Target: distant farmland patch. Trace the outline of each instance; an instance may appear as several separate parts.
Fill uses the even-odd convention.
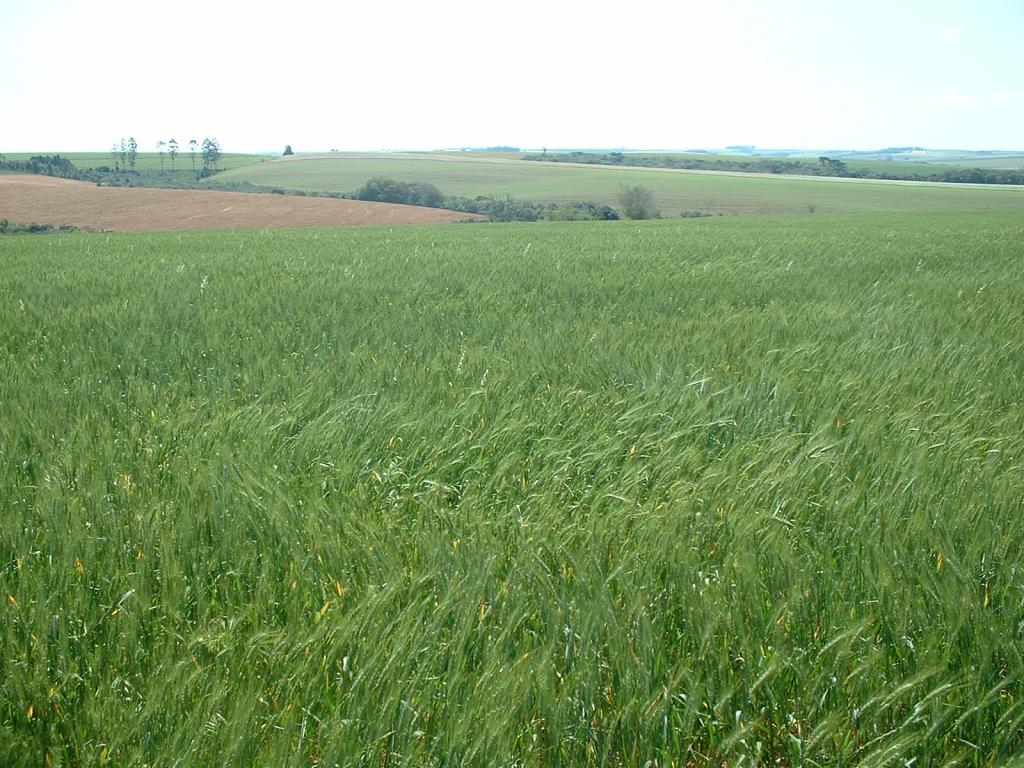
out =
[[[656,205],[666,217],[678,216],[682,210],[718,213],[806,213],[811,204],[818,213],[1024,211],[1024,187],[906,182],[663,169],[578,165],[454,154],[372,153],[340,153],[279,159],[222,172],[211,183],[246,182],[260,186],[312,191],[352,192],[374,177],[385,177],[404,182],[434,184],[443,194],[471,198],[479,195],[505,196],[533,202],[560,203],[582,200],[617,206],[621,187],[639,185],[651,190]]]
[[[447,223],[483,217],[439,209],[371,202],[305,197],[195,190],[98,187],[90,183],[42,176],[0,175],[0,218],[15,222],[70,226],[96,230],[135,232],[221,229]]]
[[[178,151],[173,164],[169,154],[165,152],[163,159],[158,152],[138,152],[136,156],[136,169],[140,171],[163,169],[169,170],[176,169],[180,171],[201,169],[203,165],[202,155],[198,151],[193,155],[186,146]],[[113,168],[118,161],[110,152],[44,152],[1,153],[9,161],[26,161],[35,155],[49,155],[58,154],[72,162],[79,169],[85,170],[103,167]],[[265,155],[234,153],[222,153],[218,159],[217,166],[220,170],[234,169],[261,163],[271,158]]]

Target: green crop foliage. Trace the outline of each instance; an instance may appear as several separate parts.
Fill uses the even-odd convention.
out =
[[[4,766],[348,766],[903,765],[1019,765],[1024,743],[1024,493],[1024,303],[1022,227],[1017,215],[791,217],[667,221],[7,238],[0,245],[0,758]]]
[[[1024,211],[1024,187],[977,186],[948,184],[916,184],[853,179],[813,178],[759,174],[728,174],[620,167],[581,166],[454,154],[374,154],[332,153],[319,156],[299,156],[268,161],[217,174],[214,183],[247,182],[260,186],[312,191],[352,192],[374,177],[385,177],[407,182],[432,183],[446,195],[473,197],[478,195],[501,196],[550,203],[590,200],[617,207],[621,188],[640,185],[652,191],[655,204],[667,218],[685,210],[732,213],[777,212],[806,212],[812,203],[818,212],[911,212]]]

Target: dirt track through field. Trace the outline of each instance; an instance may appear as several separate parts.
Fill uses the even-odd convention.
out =
[[[70,225],[89,230],[127,232],[295,227],[446,223],[484,217],[440,209],[360,201],[266,194],[195,190],[101,187],[86,182],[31,175],[0,175],[0,218],[21,224],[37,223],[58,226]]]

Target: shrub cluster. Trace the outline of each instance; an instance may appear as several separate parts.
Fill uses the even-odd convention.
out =
[[[42,155],[32,156],[28,161],[21,161],[9,160],[0,154],[0,170],[52,176],[62,178],[76,179],[80,177],[78,170],[71,161],[58,154],[54,155]]]
[[[2,219],[0,222],[0,235],[60,233],[70,233],[79,231],[77,227],[66,225],[57,227],[47,224],[29,223],[31,224],[21,224]]]
[[[454,196],[445,198],[444,207],[453,210],[486,215],[493,221],[502,222],[547,220],[552,221],[572,221],[615,220],[619,219],[619,214],[615,209],[607,205],[591,201],[576,201],[565,203],[546,203],[522,200],[510,197],[478,196],[471,198]]]
[[[431,183],[397,181],[393,179],[380,177],[373,177],[354,193],[354,198],[359,200],[392,203],[430,207],[442,207],[444,202],[444,196],[438,188]]]
[[[617,211],[610,206],[591,201],[577,201],[565,203],[545,203],[516,199],[509,196],[490,196],[482,195],[474,197],[446,196],[433,184],[418,182],[406,182],[384,177],[373,177],[348,197],[361,200],[443,208],[464,212],[485,215],[493,221],[503,222],[553,220],[563,221],[574,220],[612,220],[620,218]]]

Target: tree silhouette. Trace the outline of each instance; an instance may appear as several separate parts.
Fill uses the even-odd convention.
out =
[[[202,146],[202,152],[204,164],[204,170],[209,171],[216,170],[221,153],[221,148],[216,138],[204,138]]]

